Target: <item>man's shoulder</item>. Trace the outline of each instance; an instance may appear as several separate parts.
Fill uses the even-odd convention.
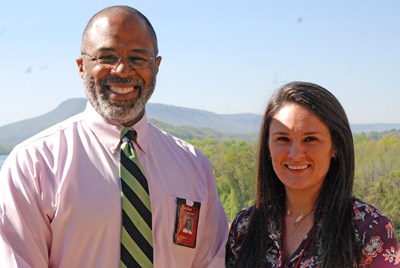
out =
[[[78,124],[82,121],[82,117],[81,114],[78,114],[73,116],[55,124],[35,134],[27,139],[23,141],[15,147],[21,147],[32,146],[37,143],[41,143],[47,141],[45,140],[50,140],[54,137],[59,136],[60,133],[72,128]]]

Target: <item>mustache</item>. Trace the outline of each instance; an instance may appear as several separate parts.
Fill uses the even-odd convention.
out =
[[[117,76],[115,77],[111,77],[105,78],[100,81],[99,82],[101,86],[112,83],[125,84],[133,84],[134,86],[138,86],[142,87],[144,83],[142,80],[140,80],[132,78],[124,78]]]

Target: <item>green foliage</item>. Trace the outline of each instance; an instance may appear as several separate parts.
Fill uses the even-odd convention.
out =
[[[209,158],[212,164],[220,193],[220,197],[229,220],[233,220],[238,211],[248,206],[253,202],[255,194],[255,144],[242,141],[219,141],[208,139],[209,140],[197,141],[190,141]]]
[[[371,184],[372,192],[376,193],[365,197],[365,199],[369,199],[371,203],[372,203],[379,207],[384,211],[386,215],[393,219],[395,225],[400,227],[400,170],[395,170],[385,175],[380,177],[377,182]]]
[[[355,182],[354,191],[356,195],[367,202],[372,204],[379,209],[392,220],[398,233],[398,238],[400,242],[400,130],[379,133],[375,132],[368,134],[364,134],[354,135],[356,156],[355,163],[356,168],[355,173]]]
[[[355,184],[355,192],[358,196],[367,197],[372,196],[377,194],[371,186],[377,183],[382,176],[385,176],[393,171],[400,169],[400,131],[393,131],[391,132],[386,132],[378,136],[374,133],[369,137],[364,134],[358,135],[355,136]]]
[[[201,140],[208,139],[225,140],[232,139],[252,141],[255,140],[257,135],[254,133],[225,133],[208,128],[200,127],[196,127],[188,125],[182,125],[178,126],[172,125],[153,119],[148,119],[151,123],[169,133],[175,136],[185,140]]]

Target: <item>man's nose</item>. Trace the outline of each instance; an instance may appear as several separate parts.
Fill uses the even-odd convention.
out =
[[[126,77],[136,72],[136,69],[130,66],[128,62],[125,60],[121,58],[117,64],[111,69],[112,73],[117,74],[122,77]]]

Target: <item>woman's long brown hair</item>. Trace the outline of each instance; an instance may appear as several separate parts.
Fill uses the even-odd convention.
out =
[[[305,82],[292,82],[281,87],[272,96],[267,106],[263,119],[259,141],[258,154],[258,163],[255,206],[253,210],[246,237],[238,258],[237,267],[261,267],[265,260],[266,254],[272,243],[268,236],[268,232],[278,232],[281,227],[282,212],[286,210],[286,201],[285,188],[276,175],[272,166],[268,142],[271,119],[286,103],[295,103],[306,107],[315,113],[325,125],[329,128],[336,154],[335,158],[331,160],[330,167],[316,201],[316,209],[314,213],[315,223],[313,229],[313,243],[319,243],[319,265],[326,268],[337,267],[357,267],[361,257],[361,251],[355,236],[353,220],[353,210],[354,152],[353,138],[347,116],[343,108],[334,95],[324,88],[316,84]]]

